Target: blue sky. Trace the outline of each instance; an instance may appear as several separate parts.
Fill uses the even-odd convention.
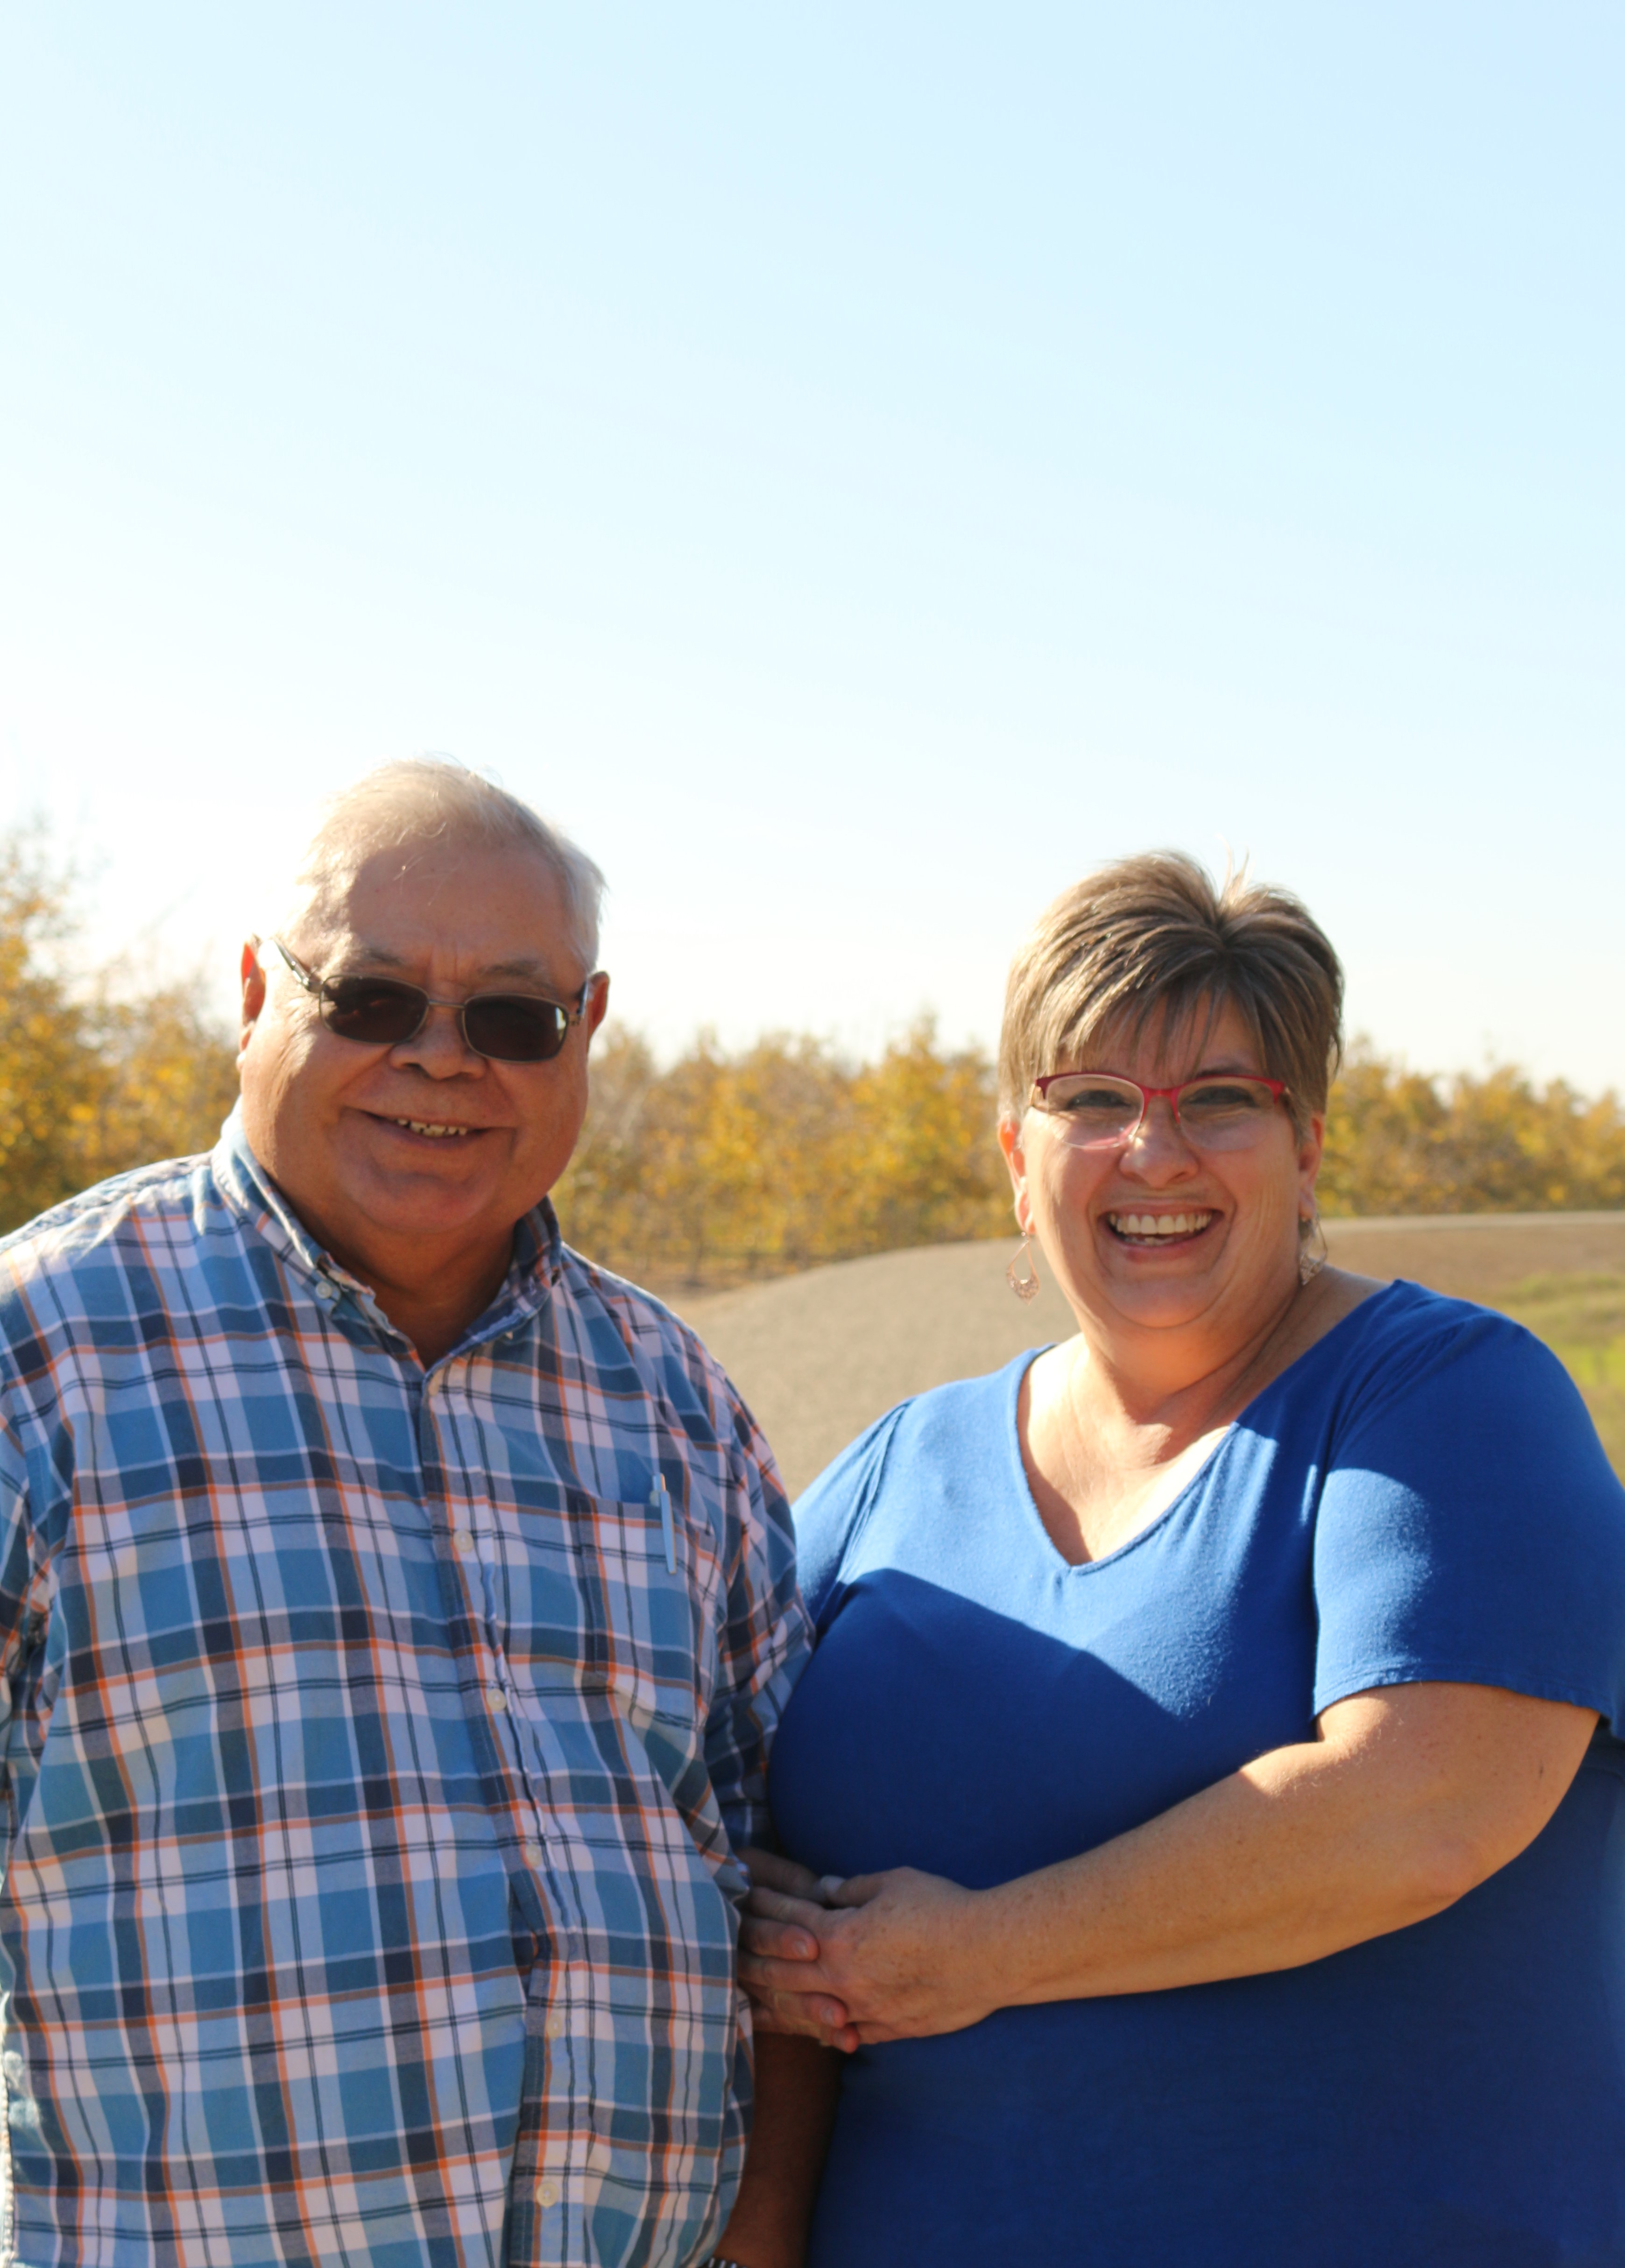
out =
[[[1625,646],[1621,116],[1625,20],[1614,6],[848,7],[195,6],[7,11],[0,76],[0,821],[42,809],[92,872],[96,941],[158,963],[226,969],[312,798],[382,757],[433,747],[491,770],[578,833],[614,885],[606,946],[619,1012],[671,1048],[708,1022],[732,1040],[788,1026],[868,1049],[925,1005],[950,1036],[992,1037],[1009,952],[1046,897],[1101,858],[1155,843],[1239,854],[1308,897],[1347,959],[1352,1024],[1429,1069],[1508,1057],[1592,1087],[1625,1084]]]

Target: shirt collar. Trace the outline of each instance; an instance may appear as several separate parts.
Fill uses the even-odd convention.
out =
[[[286,1268],[310,1281],[311,1288],[336,1286],[349,1294],[391,1339],[405,1345],[405,1337],[384,1314],[371,1290],[344,1268],[315,1239],[252,1151],[243,1126],[240,1101],[226,1120],[211,1158],[211,1173],[226,1204],[277,1254]],[[554,1207],[547,1197],[516,1223],[512,1259],[495,1299],[460,1341],[453,1353],[488,1339],[535,1312],[557,1284],[562,1267],[562,1240]]]

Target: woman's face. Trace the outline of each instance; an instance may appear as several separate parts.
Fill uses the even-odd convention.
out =
[[[1309,1211],[1322,1146],[1323,1118],[1316,1116],[1301,1145],[1284,1102],[1273,1108],[1253,1147],[1217,1151],[1193,1146],[1174,1118],[1169,1101],[1156,1100],[1131,1139],[1110,1147],[1086,1147],[1069,1139],[1066,1122],[1033,1108],[999,1130],[1015,1188],[1018,1216],[1032,1231],[1081,1325],[1099,1331],[1197,1329],[1206,1338],[1244,1346],[1297,1287],[1300,1217]],[[1084,1063],[1045,1065],[1046,1071],[1096,1070],[1163,1088],[1208,1072],[1264,1072],[1264,1067],[1239,1016],[1228,1007],[1210,1020],[1204,1010],[1168,1027],[1154,1020],[1136,1042],[1106,1039]]]

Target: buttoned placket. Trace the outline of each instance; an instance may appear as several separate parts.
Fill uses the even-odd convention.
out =
[[[481,1673],[479,1689],[488,1712],[494,1719],[509,1719],[514,1704],[504,1634],[496,1624],[494,1599],[487,1582],[489,1539],[482,1537],[476,1526],[477,1493],[467,1483],[466,1463],[457,1447],[458,1418],[472,1418],[472,1412],[457,1409],[455,1386],[458,1367],[467,1368],[473,1359],[455,1351],[424,1373],[417,1412],[423,1485],[427,1497],[430,1471],[444,1476],[441,1533],[467,1599],[469,1627],[478,1634]],[[511,1722],[490,1728],[511,1771],[517,1767],[533,1801],[535,1797],[521,1743]]]
[[[585,1948],[568,1918],[572,1902],[548,1858],[545,1793],[537,1786],[534,1761],[514,1719],[517,1701],[488,1583],[487,1555],[496,1540],[481,1535],[463,1457],[455,1449],[458,1420],[474,1422],[467,1385],[459,1396],[457,1380],[470,1381],[482,1348],[521,1333],[528,1318],[501,1311],[474,1339],[464,1341],[413,1381],[422,1494],[428,1509],[431,1471],[444,1476],[439,1529],[467,1599],[469,1628],[479,1633],[482,1674],[479,1684],[489,1737],[532,1807],[531,1830],[496,1822],[503,1843],[516,1852],[522,1871],[510,1877],[522,1914],[533,1904],[532,1933],[547,1954],[531,1963],[526,1981],[527,2045],[522,2093],[551,2106],[542,2119],[542,2148],[524,2116],[513,2168],[511,2259],[517,2264],[538,2257],[559,2257],[579,2228],[586,2180],[608,2171],[612,2154],[607,2141],[587,2130],[580,2111],[591,2101],[590,2042],[577,2033],[572,1977]],[[416,1352],[379,1309],[371,1292],[322,1255],[315,1262],[313,1291],[333,1323],[346,1300],[359,1307],[395,1359],[415,1368]],[[533,2227],[533,2216],[562,2213],[567,2218],[559,2228]]]
[[[531,1963],[526,1978],[526,2050],[522,2091],[540,2110],[540,2137],[524,2116],[512,2169],[511,2262],[565,2257],[580,2235],[588,2182],[609,2169],[611,2146],[587,2125],[592,2093],[592,2043],[578,2023],[581,2001],[572,1984],[586,1957],[568,1886],[548,1861],[548,1795],[519,1723],[526,1705],[512,1684],[486,1564],[497,1539],[482,1534],[476,1509],[480,1491],[470,1484],[458,1440],[460,1425],[475,1426],[472,1379],[483,1345],[518,1333],[510,1326],[492,1325],[475,1344],[460,1345],[424,1373],[417,1414],[426,1499],[430,1470],[444,1476],[443,1533],[468,1600],[470,1627],[479,1632],[489,1735],[532,1807],[533,1830],[518,1829],[517,1855],[523,1871],[511,1877],[516,1899],[546,1954]],[[536,2226],[534,2216],[563,2215],[557,2226]]]

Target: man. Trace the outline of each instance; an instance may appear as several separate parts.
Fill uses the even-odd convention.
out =
[[[673,2268],[705,2257],[739,2183],[752,2083],[733,1957],[743,1847],[762,1830],[767,1745],[806,1646],[787,1510],[765,1445],[715,1363],[665,1309],[566,1248],[546,1197],[577,1140],[608,981],[595,970],[598,870],[519,803],[452,764],[386,766],[330,806],[276,934],[244,950],[241,1102],[212,1155],[130,1174],[59,1208],[0,1247],[0,1667],[8,1838],[0,1919],[9,2198],[0,2260],[119,2268],[127,2264],[580,2264]],[[763,2043],[761,2125],[771,2194],[736,2213],[728,2247],[754,2268],[783,2268],[798,2247],[771,2095],[783,2042]]]

